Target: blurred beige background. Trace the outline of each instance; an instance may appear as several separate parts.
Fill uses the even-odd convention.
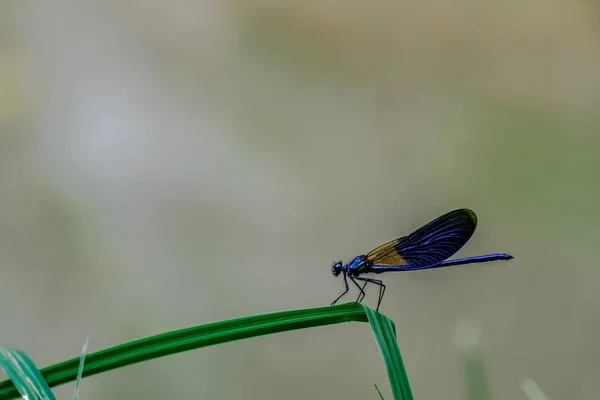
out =
[[[479,215],[479,229],[459,256],[508,251],[515,261],[384,276],[388,290],[381,310],[397,323],[399,342],[416,399],[463,399],[465,394],[454,330],[465,319],[478,325],[494,398],[524,399],[519,383],[532,377],[551,399],[595,399],[600,389],[600,291],[599,203],[600,141],[600,9],[591,1],[494,2],[490,1],[213,1],[0,2],[0,344],[21,348],[41,367],[77,355],[87,335],[91,351],[160,332],[249,314],[330,304],[344,286],[330,275],[331,262],[359,255],[456,207],[470,207]],[[375,382],[390,399],[387,376],[368,327],[357,323],[287,333],[199,350],[88,378],[83,382],[82,399],[194,397],[208,399],[376,399]],[[72,384],[56,390],[63,399],[72,394]],[[365,301],[374,306],[377,292],[372,288]]]

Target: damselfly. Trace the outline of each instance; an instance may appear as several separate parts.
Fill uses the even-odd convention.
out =
[[[477,218],[474,212],[468,209],[459,209],[449,212],[428,223],[407,236],[390,241],[376,248],[367,254],[358,256],[345,265],[340,261],[333,263],[332,272],[335,277],[343,273],[345,290],[332,304],[333,305],[349,291],[348,279],[354,283],[360,291],[357,302],[363,301],[365,295],[364,288],[369,282],[379,286],[378,310],[385,292],[385,286],[381,280],[362,277],[361,275],[371,273],[377,274],[390,271],[410,271],[500,260],[509,260],[514,258],[510,255],[503,253],[490,254],[447,260],[465,245],[474,233],[477,223]],[[357,281],[365,282],[361,288]]]

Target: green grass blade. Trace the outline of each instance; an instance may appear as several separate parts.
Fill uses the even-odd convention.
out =
[[[544,393],[539,387],[533,379],[527,378],[522,382],[520,386],[523,391],[529,400],[549,400],[547,396]]]
[[[78,399],[81,381],[83,377],[83,370],[85,363],[85,359],[89,342],[89,337],[88,337],[85,342],[81,353],[79,366],[78,371],[76,378],[76,385],[74,393],[73,399],[76,400]]]
[[[370,323],[377,344],[387,369],[389,381],[392,389],[392,393],[395,400],[413,400],[412,393],[397,343],[396,336],[396,331],[394,323],[387,317],[366,306],[362,306],[366,313]]]
[[[460,350],[460,355],[467,392],[466,400],[491,400],[491,393],[486,374],[484,358],[481,350],[480,341],[480,332],[476,325],[466,322],[462,322],[458,327],[456,334],[456,340]]]
[[[293,330],[354,321],[365,322],[369,321],[385,363],[395,399],[412,400],[408,384],[395,338],[395,329],[393,323],[386,317],[369,308],[353,303],[346,303],[341,305],[279,312],[232,319],[165,333],[134,341],[89,354],[86,357],[81,376],[85,377],[133,364],[177,353],[232,341]],[[41,373],[50,387],[70,382],[77,378],[80,361],[78,357],[42,369]],[[18,397],[18,392],[11,381],[0,382],[0,400]]]
[[[0,366],[8,375],[10,380],[6,381],[13,386],[17,392],[14,394],[30,400],[56,400],[49,387],[34,363],[21,351],[3,347],[0,350]]]

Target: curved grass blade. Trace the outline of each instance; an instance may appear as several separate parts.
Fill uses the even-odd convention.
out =
[[[293,330],[354,321],[365,322],[369,321],[385,362],[395,400],[413,400],[395,339],[395,329],[393,323],[386,317],[365,306],[352,302],[340,305],[278,312],[239,318],[212,323],[165,333],[119,345],[87,355],[81,376],[85,377],[137,363],[173,354],[232,341]],[[50,387],[60,385],[76,379],[80,362],[78,357],[42,369],[41,373]],[[11,381],[0,382],[0,400],[18,397],[18,392]]]
[[[377,344],[385,364],[387,371],[394,399],[411,400],[413,399],[412,393],[397,343],[395,325],[389,318],[368,307],[362,306],[368,318]]]
[[[31,400],[56,400],[48,385],[35,365],[23,352],[5,347],[0,348],[0,366],[6,373],[10,377],[8,383],[12,385],[18,391],[15,395],[19,394],[23,398]]]

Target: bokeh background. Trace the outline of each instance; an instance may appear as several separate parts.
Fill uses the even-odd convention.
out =
[[[397,322],[399,343],[416,399],[463,399],[465,392],[455,329],[465,321],[478,327],[493,398],[525,398],[518,384],[532,377],[551,399],[595,399],[600,389],[600,267],[600,186],[600,9],[593,1],[332,1],[110,1],[0,2],[0,344],[23,349],[42,367],[77,355],[88,335],[91,351],[164,331],[256,313],[329,304],[344,286],[330,275],[331,262],[347,260],[457,207],[472,207],[480,217],[478,231],[459,256],[508,251],[515,261],[385,276],[388,291],[381,310]],[[286,399],[376,399],[375,382],[390,399],[386,373],[367,325],[345,324],[248,340],[182,354],[85,379],[81,399],[129,398]],[[57,393],[67,399],[74,387],[65,384]],[[376,288],[370,289],[366,302],[375,305]]]

